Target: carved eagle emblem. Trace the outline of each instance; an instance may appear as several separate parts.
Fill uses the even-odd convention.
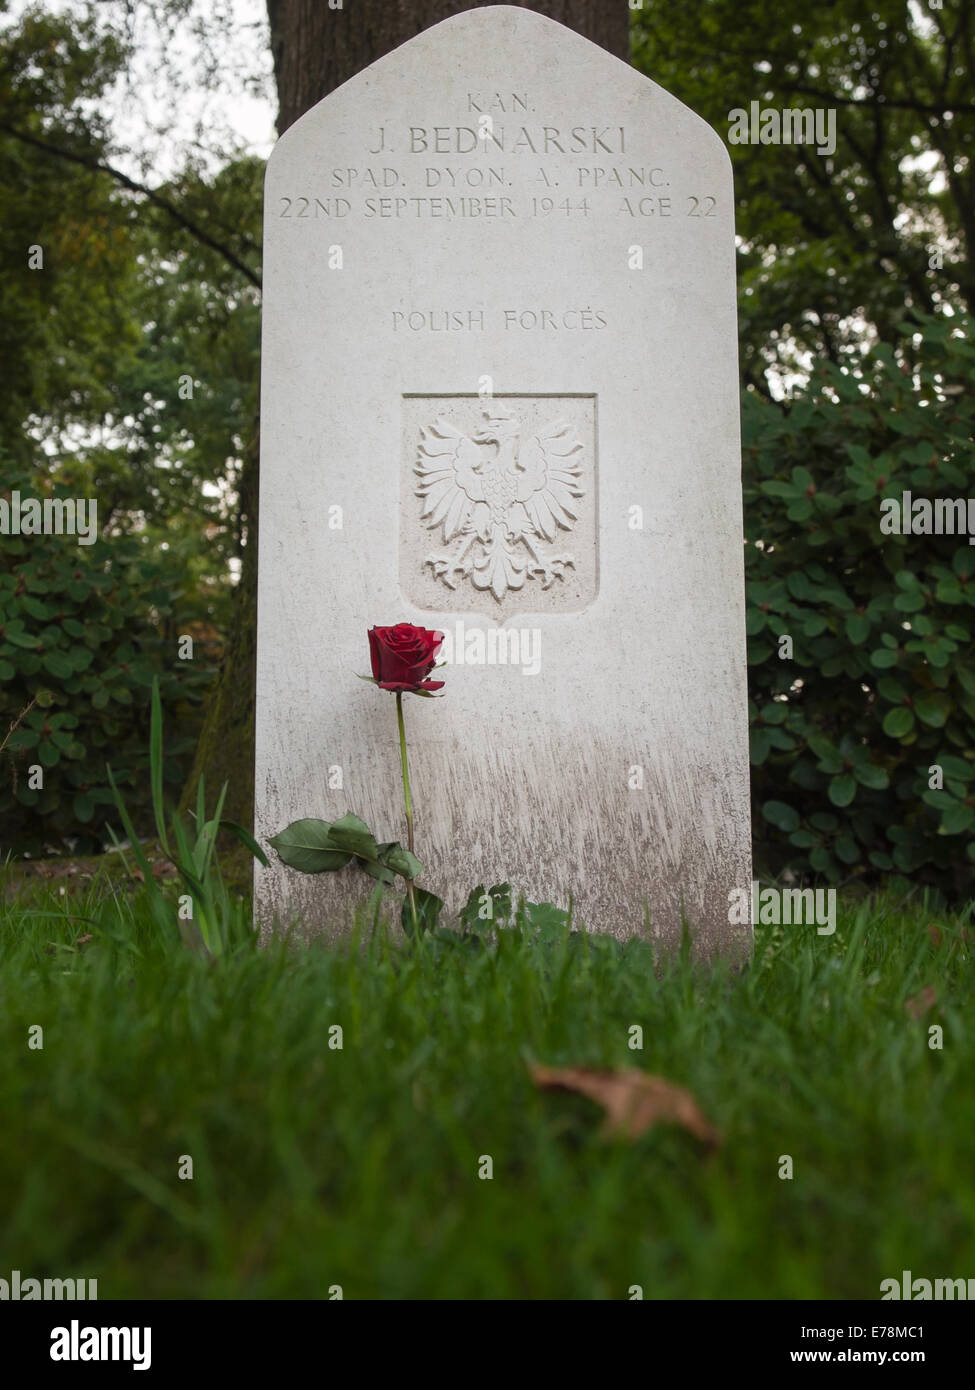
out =
[[[457,588],[456,576],[467,577],[477,590],[489,590],[500,603],[507,591],[522,589],[527,579],[539,578],[545,590],[575,562],[570,554],[552,554],[547,547],[561,530],[570,531],[578,518],[578,502],[585,494],[579,483],[583,447],[564,420],[555,420],[522,442],[520,421],[501,406],[492,405],[481,410],[485,423],[471,438],[441,417],[421,428],[415,472],[419,479],[415,495],[422,500],[421,519],[428,528],[441,531],[446,550],[428,555],[423,563],[452,590]]]

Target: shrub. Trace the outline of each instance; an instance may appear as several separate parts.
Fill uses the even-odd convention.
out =
[[[20,854],[72,848],[77,852],[98,852],[106,842],[105,826],[114,813],[105,764],[110,761],[118,783],[144,795],[130,801],[139,829],[150,826],[149,801],[143,790],[149,757],[145,737],[153,678],[158,674],[165,713],[181,729],[165,763],[166,780],[177,785],[185,775],[200,721],[199,708],[214,666],[205,644],[195,646],[193,660],[178,659],[177,637],[194,631],[192,597],[187,595],[185,557],[144,532],[116,534],[84,546],[72,535],[0,535],[0,743],[7,742],[0,760],[0,849]],[[22,497],[67,497],[66,489],[1,461],[0,496],[19,491]]]
[[[804,393],[785,407],[748,394],[743,409],[748,651],[756,850],[760,868],[818,874],[831,881],[898,873],[960,897],[971,893],[975,868],[975,553],[966,535],[883,534],[880,502],[907,492],[924,499],[975,496],[975,355],[968,322],[926,319],[905,327],[908,347],[897,356],[883,343],[865,355],[856,373],[826,361],[816,369]],[[779,655],[783,637],[793,640],[791,660]]]

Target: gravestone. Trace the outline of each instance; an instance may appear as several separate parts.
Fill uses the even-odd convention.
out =
[[[404,697],[422,884],[458,909],[474,885],[508,881],[531,900],[573,905],[575,922],[595,932],[678,941],[684,914],[700,954],[747,952],[751,927],[729,924],[730,894],[750,889],[748,751],[732,173],[719,135],[659,86],[565,27],[524,9],[493,5],[438,23],[337,89],[286,131],[271,155],[266,178],[258,640],[256,830],[262,843],[294,819],[358,814],[383,839],[405,839],[394,697],[356,679],[368,670],[367,628],[407,621],[448,634],[444,699]],[[305,931],[339,937],[374,885],[362,873],[304,876],[276,862],[256,870],[256,912],[265,933],[297,913]]]

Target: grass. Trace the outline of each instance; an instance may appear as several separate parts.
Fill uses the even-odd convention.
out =
[[[649,947],[548,931],[543,939],[503,932],[497,944],[407,946],[367,927],[351,949],[246,947],[216,961],[161,944],[144,898],[116,898],[102,881],[73,898],[41,888],[29,904],[0,901],[0,1106],[5,1141],[0,1146],[0,1277],[97,1277],[100,1298],[324,1298],[339,1284],[346,1298],[625,1299],[635,1283],[647,1298],[879,1298],[879,1281],[908,1269],[927,1278],[975,1275],[975,1102],[970,919],[891,899],[841,902],[836,935],[822,938],[813,928],[757,928],[755,963],[742,973],[700,971],[681,953],[656,966]],[[632,1143],[601,1139],[599,1111],[584,1098],[533,1088],[526,1061],[640,1067],[690,1088],[725,1140],[709,1157],[685,1131],[659,1126]],[[938,1000],[918,1019],[904,1004],[931,986]],[[30,1026],[43,1026],[43,1051],[27,1048]],[[643,1026],[643,1051],[628,1049],[631,1024]],[[193,1157],[193,1180],[177,1177],[182,1154]],[[493,1158],[493,1180],[478,1179],[481,1155]],[[943,1028],[943,1049],[928,1048],[930,1025]],[[778,1177],[784,1154],[793,1157],[793,1180]]]

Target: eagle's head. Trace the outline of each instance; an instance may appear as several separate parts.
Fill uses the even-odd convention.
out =
[[[485,423],[478,432],[471,437],[476,444],[495,444],[499,446],[504,442],[517,437],[520,431],[519,421],[501,407],[487,407],[482,410]]]

